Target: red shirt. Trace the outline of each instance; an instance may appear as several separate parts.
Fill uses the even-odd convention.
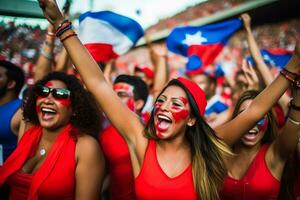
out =
[[[220,194],[222,200],[266,200],[277,199],[278,194],[280,189],[280,183],[271,173],[266,164],[265,159],[265,155],[269,145],[263,145],[254,159],[245,175],[239,180],[232,178],[228,176],[225,178],[223,187],[221,191],[221,196]]]
[[[107,162],[110,178],[110,200],[135,200],[134,183],[134,178],[129,151],[127,144],[113,126],[109,126],[100,134],[99,138],[100,144]]]
[[[158,162],[156,152],[156,142],[150,139],[146,152],[143,164],[140,173],[136,179],[135,183],[135,187],[137,199],[142,200],[189,200],[197,200],[197,195],[194,187],[192,175],[192,165],[190,165],[179,175],[173,178],[168,177],[161,168]]]

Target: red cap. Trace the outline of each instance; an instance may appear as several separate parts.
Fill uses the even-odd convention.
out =
[[[196,83],[188,79],[182,77],[178,77],[177,80],[182,83],[191,94],[193,97],[196,103],[201,115],[203,116],[205,112],[205,107],[206,109],[207,102],[206,98],[205,93]]]
[[[136,65],[135,70],[138,70],[144,73],[148,78],[153,79],[154,77],[154,73],[152,69],[151,69],[147,66],[137,66]]]

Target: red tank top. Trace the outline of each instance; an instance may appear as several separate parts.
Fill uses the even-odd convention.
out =
[[[12,200],[27,200],[28,195],[33,175],[31,174],[25,174],[21,172],[16,172],[15,174],[11,176],[8,180],[8,184],[11,185],[15,185],[12,187],[10,187],[10,195],[9,199]]]
[[[223,187],[221,191],[221,196],[220,194],[222,200],[268,200],[277,199],[278,194],[280,189],[280,182],[273,176],[269,170],[265,161],[265,155],[269,145],[263,145],[254,159],[245,175],[239,180],[237,180],[228,176],[225,178]]]
[[[136,199],[135,197],[134,184],[134,177],[131,162],[130,156],[127,144],[124,140],[119,134],[113,126],[109,126],[100,134],[99,138],[100,144],[107,162],[110,178],[110,200],[132,200]]]
[[[156,142],[150,139],[146,152],[141,171],[135,181],[135,187],[137,199],[142,200],[178,200],[197,200],[197,195],[194,187],[192,175],[192,165],[190,165],[179,175],[173,178],[168,177],[161,168],[158,162],[156,154]]]
[[[60,199],[75,199],[75,170],[76,166],[75,155],[76,140],[70,133],[71,127],[67,126],[58,136],[53,144],[40,168],[33,174],[23,174],[19,172],[25,161],[30,157],[37,147],[41,132],[41,127],[34,127],[30,129],[25,133],[17,147],[17,148],[9,158],[0,171],[0,183],[5,182],[6,178],[9,184],[12,191],[21,191],[20,184],[25,184],[26,188],[21,194],[27,194],[27,199],[37,199],[41,200]],[[11,193],[10,200],[21,200],[20,195],[13,199],[14,195]]]

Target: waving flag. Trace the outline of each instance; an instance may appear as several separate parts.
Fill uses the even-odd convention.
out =
[[[173,52],[187,57],[191,57],[192,61],[198,65],[191,67],[193,65],[187,66],[187,74],[196,74],[202,72],[206,66],[212,64],[214,60],[221,51],[226,44],[229,39],[231,35],[239,29],[241,25],[241,19],[233,19],[218,23],[207,25],[195,27],[196,26],[188,26],[175,28],[170,34],[167,39],[167,46],[169,50]]]
[[[99,62],[106,62],[123,54],[136,44],[140,37],[142,37],[144,33],[142,27],[135,21],[125,16],[120,15],[109,11],[103,11],[99,12],[87,12],[83,14],[79,17],[79,37],[81,41],[89,51],[95,60]]]
[[[263,57],[265,63],[269,65],[277,67],[281,69],[286,65],[292,56],[293,53],[294,52],[283,49],[271,49],[265,50],[267,49],[264,49],[260,50],[260,52]],[[254,67],[255,63],[252,57],[251,56],[247,56],[247,61],[251,63]]]

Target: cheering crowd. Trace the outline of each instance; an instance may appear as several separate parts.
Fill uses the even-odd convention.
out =
[[[71,20],[66,19],[54,0],[39,0],[39,5],[50,24],[36,61],[35,71],[26,85],[24,70],[2,57],[0,64],[0,199],[20,200],[25,199],[153,199],[157,200],[174,199],[234,200],[273,199],[300,199],[300,40],[296,41],[294,50],[285,66],[275,70],[267,64],[251,28],[251,18],[247,13],[240,16],[246,36],[245,41],[250,51],[253,63],[246,59],[241,62],[234,76],[226,76],[226,70],[218,70],[217,66],[203,70],[199,68],[195,69],[194,65],[202,65],[198,57],[190,55],[184,76],[170,77],[169,64],[171,59],[165,48],[158,54],[145,34],[150,59],[154,68],[133,63],[131,67],[131,74],[116,74],[116,60],[98,63],[96,56],[82,44],[82,40],[73,29]],[[62,47],[55,51],[56,37],[60,40]],[[167,45],[172,46],[175,42]]]

